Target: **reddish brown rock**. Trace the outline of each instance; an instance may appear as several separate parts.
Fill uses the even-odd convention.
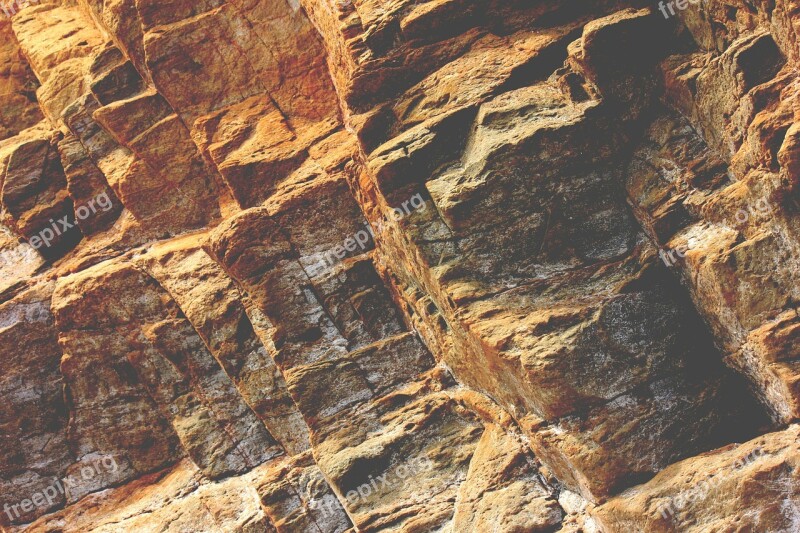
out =
[[[643,486],[620,495],[593,511],[599,523],[608,530],[667,532],[676,531],[694,532],[731,529],[761,531],[795,531],[800,525],[800,496],[797,492],[800,475],[799,457],[800,431],[796,424],[783,431],[771,433],[737,446],[732,445],[673,465]]]
[[[4,139],[17,134],[21,131],[38,123],[42,118],[42,114],[35,96],[38,83],[28,64],[21,56],[18,44],[14,38],[9,20],[3,18],[0,22],[0,35],[2,35],[2,50],[0,50],[1,93],[3,104],[0,114],[0,138]]]
[[[222,531],[241,532],[591,532],[740,530],[792,532],[798,528],[797,424],[800,408],[800,263],[797,1],[672,3],[663,10],[641,1],[401,0],[41,0],[0,22],[0,81],[0,386],[0,529],[16,532]]]

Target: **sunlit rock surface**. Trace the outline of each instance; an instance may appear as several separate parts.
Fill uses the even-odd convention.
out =
[[[470,0],[41,0],[0,15],[0,529],[11,532],[535,532],[588,533],[746,531],[800,531],[800,81],[800,5],[795,0],[678,2]]]

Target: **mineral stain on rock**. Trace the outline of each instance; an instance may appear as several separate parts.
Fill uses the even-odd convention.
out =
[[[43,0],[17,4],[0,22],[0,528],[9,532],[393,532],[428,533],[800,531],[800,38],[800,5],[796,0],[676,2],[669,17],[645,1],[377,0]]]

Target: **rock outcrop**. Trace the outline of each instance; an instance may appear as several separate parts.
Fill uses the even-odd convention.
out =
[[[795,0],[649,3],[633,0],[527,2],[519,0],[41,0],[10,8],[0,24],[3,108],[0,125],[0,530],[14,532],[222,531],[227,532],[672,532],[800,530],[800,47],[800,5]]]

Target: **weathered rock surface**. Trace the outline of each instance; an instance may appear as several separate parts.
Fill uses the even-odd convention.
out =
[[[0,525],[3,531],[465,532],[796,531],[800,528],[800,309],[800,88],[798,84],[800,7],[795,1],[672,3],[662,11],[639,1],[378,0],[41,0],[0,21],[0,352]]]
[[[738,446],[728,446],[670,466],[645,485],[627,491],[593,511],[599,523],[609,530],[660,532],[675,531],[691,532],[736,530],[743,531],[796,531],[800,525],[800,464],[800,427],[793,425],[786,430],[768,434]]]

